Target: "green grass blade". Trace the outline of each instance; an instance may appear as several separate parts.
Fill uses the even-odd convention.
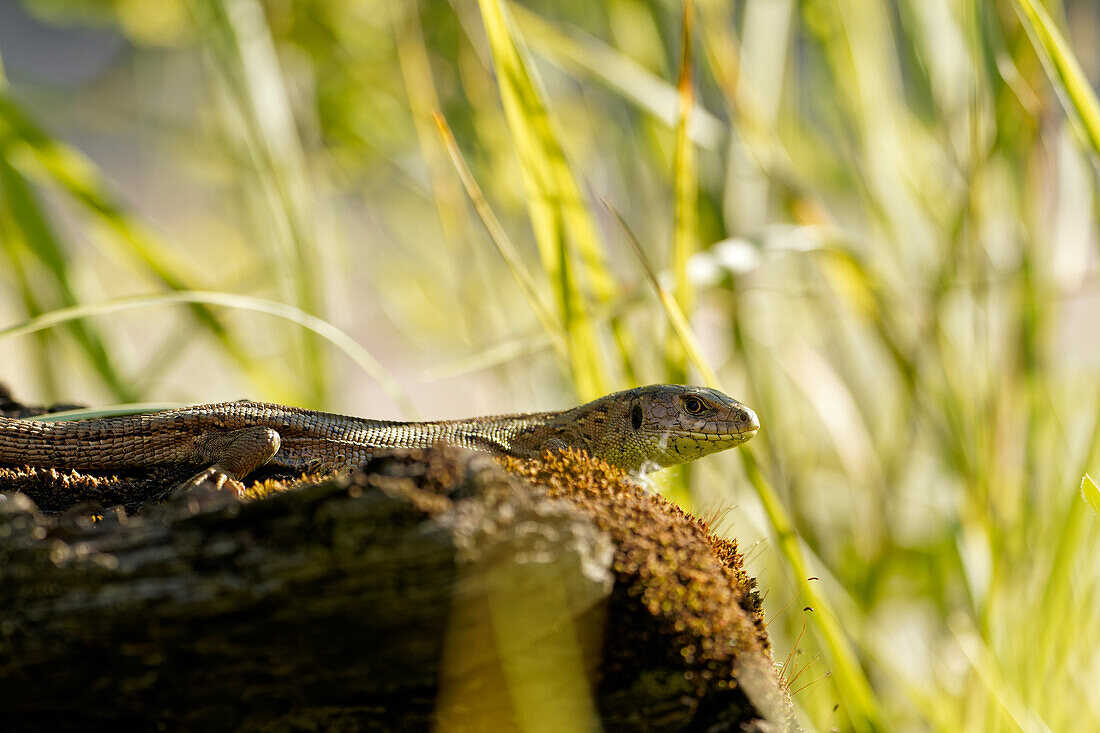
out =
[[[1093,153],[1100,158],[1100,104],[1085,74],[1067,42],[1042,4],[1031,0],[1014,0],[1014,5],[1038,55],[1044,62],[1044,67],[1068,114],[1080,123]]]
[[[613,299],[617,291],[615,280],[605,264],[603,250],[592,217],[552,122],[541,92],[537,86],[520,40],[513,29],[501,0],[479,0],[506,117],[518,159],[526,193],[528,210],[544,270],[554,290],[556,304],[566,333],[572,376],[581,399],[591,399],[608,391],[610,380],[585,293],[589,290],[597,302],[604,303]]]
[[[833,681],[846,705],[843,711],[855,731],[869,731],[886,730],[883,714],[870,682],[860,666],[848,637],[827,597],[819,593],[812,582],[806,582],[802,589],[806,604],[815,611],[809,616],[817,633],[829,653]],[[745,473],[764,507],[772,533],[793,577],[798,582],[806,581],[812,576],[802,551],[799,535],[777,493],[762,473],[750,444],[739,451]]]
[[[10,232],[14,225],[10,224],[5,212],[0,208],[0,249],[7,259],[8,265],[7,271],[8,277],[14,280],[27,314],[33,316],[48,310],[39,303],[39,294],[23,264],[21,254],[14,246],[17,237]],[[51,333],[42,332],[37,334],[33,356],[35,360],[34,372],[44,393],[55,397],[59,395],[58,387],[59,381],[55,361],[51,356],[53,341]]]
[[[172,249],[161,243],[136,220],[126,212],[93,162],[77,149],[53,138],[27,114],[7,92],[0,91],[0,130],[9,135],[13,143],[13,156],[18,153],[16,166],[30,179],[55,186],[66,193],[108,231],[114,235],[112,243],[119,245],[128,258],[135,260],[168,287],[181,287],[187,276],[185,263],[172,253]]]
[[[92,408],[82,408],[55,412],[24,418],[36,422],[62,422],[100,418],[153,413],[186,407],[186,403],[166,403],[130,403],[99,406]]]

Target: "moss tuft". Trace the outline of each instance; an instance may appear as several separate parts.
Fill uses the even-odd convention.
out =
[[[735,541],[715,537],[705,521],[687,514],[678,506],[650,492],[623,471],[577,450],[550,452],[536,460],[500,459],[506,470],[546,488],[550,497],[569,501],[587,513],[601,529],[612,537],[616,550],[613,567],[617,580],[612,602],[627,605],[640,603],[656,623],[637,625],[649,638],[637,638],[638,644],[623,644],[620,637],[617,649],[609,649],[607,663],[615,660],[624,671],[637,668],[638,660],[631,658],[635,649],[649,655],[664,647],[669,658],[678,657],[687,670],[685,677],[698,688],[717,681],[727,683],[736,679],[735,666],[739,657],[771,652],[755,581],[746,574]],[[605,673],[613,670],[605,663]]]

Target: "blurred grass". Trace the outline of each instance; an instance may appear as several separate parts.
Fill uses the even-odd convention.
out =
[[[135,279],[150,278],[162,287],[182,291],[202,278],[187,263],[163,244],[118,201],[96,166],[77,150],[50,136],[14,99],[4,81],[0,79],[0,132],[3,136],[7,175],[5,188],[6,212],[5,251],[10,253],[21,240],[36,259],[50,264],[37,281],[31,279],[23,266],[17,265],[9,254],[30,315],[42,314],[47,307],[73,306],[79,301],[68,273],[76,244],[59,241],[49,222],[51,217],[35,201],[31,186],[65,193],[90,230],[100,235],[100,241],[138,269]],[[281,381],[242,348],[226,328],[207,308],[196,304],[191,313],[203,329],[214,336],[224,352],[262,389],[279,393]],[[137,396],[131,387],[124,384],[94,328],[78,323],[72,328],[101,382],[116,399],[129,400]],[[44,352],[38,359],[46,375],[54,368]],[[51,290],[61,295],[53,301],[46,300]]]
[[[28,182],[7,160],[3,158],[0,162],[0,189],[3,193],[3,205],[0,211],[0,242],[19,287],[28,313],[36,315],[48,310],[46,303],[48,282],[56,292],[51,300],[62,307],[75,305],[77,300],[69,271],[69,262]],[[85,358],[114,397],[122,402],[135,399],[135,394],[115,364],[98,332],[84,324],[74,324],[71,332]],[[39,359],[50,381],[54,381],[52,364],[44,355],[49,342],[42,342],[43,354]]]
[[[434,121],[439,134],[471,201],[478,213],[486,229],[542,326],[561,357],[569,359],[562,321],[554,315],[542,296],[534,277],[525,265],[513,243],[489,205],[461,153],[450,129],[441,115],[435,114]]]
[[[1085,136],[1094,153],[1100,156],[1100,105],[1089,82],[1062,34],[1044,7],[1030,0],[1014,0],[1015,7],[1019,10],[1023,24],[1044,64],[1052,83],[1060,94],[1066,108],[1084,128]]]
[[[198,36],[208,49],[231,111],[222,117],[243,146],[250,164],[245,181],[259,189],[260,209],[269,226],[256,244],[269,242],[277,249],[277,271],[287,296],[301,309],[318,316],[322,310],[318,279],[320,251],[315,245],[309,220],[312,192],[279,63],[261,5],[255,0],[192,0],[191,7],[196,19]],[[317,343],[310,332],[305,330],[298,352],[302,353],[311,402],[323,404],[326,399],[328,374]]]
[[[197,0],[143,32],[138,12],[87,0],[27,4],[61,18],[67,9],[118,23],[135,43],[170,37],[175,48],[138,47],[140,57],[208,58],[181,75],[206,89],[181,125],[194,135],[182,148],[149,116],[166,158],[205,187],[242,186],[249,214],[185,203],[186,213],[240,232],[245,259],[228,272],[183,231],[155,235],[109,186],[100,166],[35,122],[34,107],[68,114],[26,79],[0,89],[1,236],[15,320],[95,312],[98,290],[79,274],[118,254],[141,293],[222,289],[284,302],[319,334],[338,322],[379,355],[396,347],[332,304],[348,291],[351,314],[375,293],[403,349],[423,348],[436,374],[460,369],[559,406],[621,386],[697,376],[753,406],[764,429],[741,455],[707,459],[667,487],[692,506],[736,505],[734,532],[753,555],[770,610],[813,606],[804,637],[801,614],[782,612],[768,626],[780,660],[798,645],[815,661],[798,680],[820,679],[794,695],[802,719],[811,730],[1100,730],[1100,578],[1095,476],[1100,455],[1100,354],[1094,346],[1098,295],[1097,199],[1100,15],[1092,3],[1021,0],[824,0],[671,4],[642,0],[366,4]],[[260,330],[290,356],[287,373],[251,359],[241,344],[251,335],[205,300],[171,296],[191,306],[188,334],[247,375],[265,394],[314,403],[348,388],[309,335]],[[142,398],[157,385],[122,358],[111,322],[102,317],[42,333],[30,367],[58,389],[56,349],[70,350],[114,401]],[[65,219],[93,222],[106,248],[88,248]],[[111,106],[118,83],[87,88],[89,105]],[[157,104],[150,88],[124,87],[134,107]],[[152,364],[171,360],[171,342],[141,350]],[[196,149],[206,152],[207,168],[185,165]]]
[[[198,304],[228,308],[267,315],[294,323],[304,331],[325,340],[343,352],[369,377],[383,388],[389,398],[412,418],[418,414],[403,389],[377,360],[353,338],[335,326],[292,305],[243,295],[223,292],[175,291],[170,293],[122,298],[55,309],[11,326],[0,328],[0,341],[40,332],[61,325],[129,310],[147,310],[154,307],[184,304]]]

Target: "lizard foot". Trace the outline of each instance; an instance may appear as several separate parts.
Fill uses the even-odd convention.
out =
[[[281,442],[279,434],[270,427],[253,426],[210,437],[203,447],[203,452],[214,464],[172,488],[171,494],[182,494],[201,502],[208,498],[223,500],[228,494],[240,499],[245,494],[245,487],[240,480],[268,462],[278,452]]]
[[[343,456],[338,456],[336,461],[327,461],[319,458],[315,458],[308,461],[305,470],[305,474],[314,474],[324,476],[336,473],[342,470],[349,470],[346,465],[346,461],[343,460]]]
[[[174,486],[169,493],[173,497],[178,496],[185,497],[188,502],[197,501],[200,505],[212,501],[224,500],[230,496],[238,498],[244,495],[245,489],[244,485],[216,463]]]

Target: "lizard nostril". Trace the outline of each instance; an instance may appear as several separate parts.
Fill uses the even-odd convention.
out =
[[[737,420],[741,422],[746,422],[748,419],[748,414],[743,410],[738,410],[736,414]]]

